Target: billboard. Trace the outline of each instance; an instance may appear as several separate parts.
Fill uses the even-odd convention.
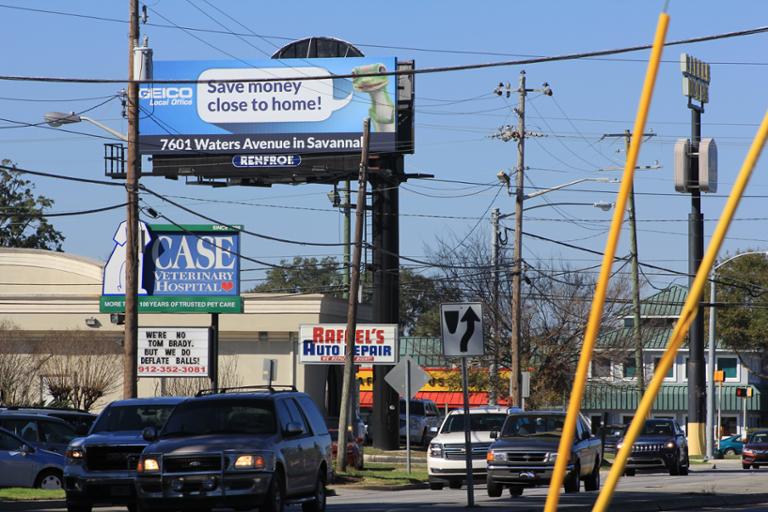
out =
[[[137,358],[137,377],[207,377],[209,373],[209,352],[211,332],[210,328],[170,327],[147,327],[138,329]]]
[[[299,362],[306,364],[343,364],[346,352],[346,324],[313,324],[300,326],[299,339]],[[358,324],[356,328],[354,351],[354,364],[395,364],[398,360],[398,326],[394,324]]]
[[[139,312],[185,312],[238,313],[242,311],[242,301],[240,295],[240,235],[238,227],[211,225],[147,225],[141,222],[139,232],[142,249],[139,253],[138,271],[139,281]],[[100,311],[104,313],[124,312],[126,234],[124,221],[118,228],[113,238],[114,245],[110,257],[105,266]]]
[[[377,152],[395,152],[397,112],[397,81],[395,76],[377,76],[373,74],[395,71],[397,63],[394,57],[355,57],[350,58],[290,59],[254,61],[154,61],[154,83],[141,85],[139,90],[140,124],[139,146],[141,154],[164,155],[205,155],[224,154],[236,156],[251,154],[280,154],[293,163],[298,155],[309,153],[358,153],[362,147],[362,122],[367,117],[371,118],[371,148]],[[162,81],[195,80],[194,84]],[[350,78],[336,78],[345,75],[356,75]]]

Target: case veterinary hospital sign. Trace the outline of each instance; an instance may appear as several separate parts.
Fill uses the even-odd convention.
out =
[[[240,244],[239,231],[232,227],[212,225],[147,225],[140,222],[140,238],[142,245],[139,255],[139,312],[186,312],[237,313],[242,312],[242,300],[240,296],[240,265],[239,258]],[[113,251],[104,269],[103,289],[100,304],[100,312],[124,312],[125,246],[125,223],[121,223],[113,239],[114,243]]]
[[[299,362],[306,364],[343,364],[345,357],[346,324],[317,324],[313,325],[301,325],[299,335]],[[354,364],[395,364],[398,360],[398,326],[394,324],[357,324],[354,349]]]
[[[367,116],[372,118],[371,145],[378,152],[394,151],[397,110],[396,76],[374,75],[396,70],[396,59],[392,57],[376,58],[356,57],[327,59],[286,59],[249,62],[229,61],[159,61],[153,63],[154,83],[141,85],[138,93],[142,114],[140,122],[140,151],[144,154],[259,154],[356,153],[362,148],[362,122]],[[335,78],[340,75],[355,75],[351,78]],[[195,80],[189,84],[177,81]]]

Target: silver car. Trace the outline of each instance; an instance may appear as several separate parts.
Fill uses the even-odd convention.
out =
[[[420,399],[412,398],[409,405],[410,435],[411,442],[415,444],[427,445],[436,432],[433,428],[435,429],[441,425],[443,418],[439,410],[434,401],[427,399]],[[405,400],[400,398],[400,439],[404,442],[406,438],[406,415]]]
[[[0,487],[36,487],[46,489],[62,489],[62,477],[65,460],[63,456],[57,453],[48,451],[29,445],[20,437],[4,429],[0,429]]]

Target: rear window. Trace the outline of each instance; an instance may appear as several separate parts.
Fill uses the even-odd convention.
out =
[[[97,420],[92,429],[91,433],[104,432],[129,431],[140,431],[149,426],[152,426],[158,429],[162,428],[175,406],[167,404],[160,405],[133,405],[111,406],[104,410]]]

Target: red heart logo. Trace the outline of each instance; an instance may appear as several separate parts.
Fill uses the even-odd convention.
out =
[[[221,283],[221,288],[225,291],[229,291],[233,289],[233,282],[231,281],[226,281]]]

